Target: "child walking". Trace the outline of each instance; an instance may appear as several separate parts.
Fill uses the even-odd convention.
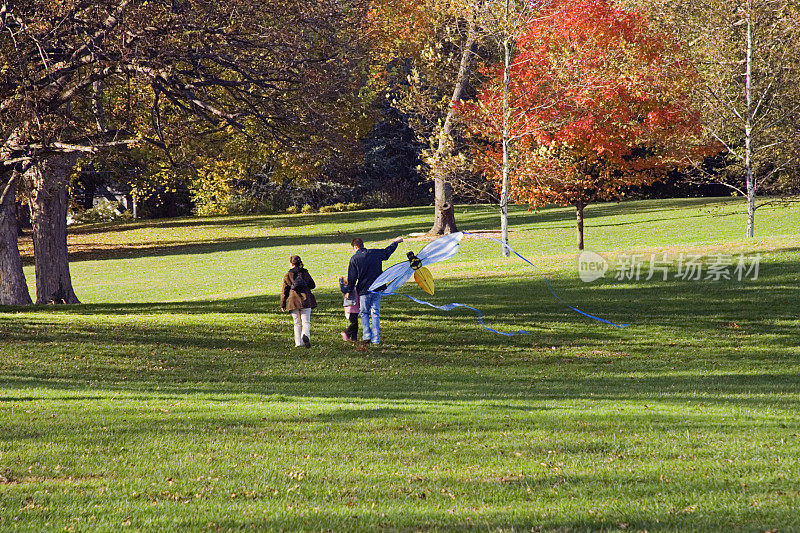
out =
[[[281,298],[281,310],[290,311],[293,316],[295,347],[304,346],[310,349],[310,325],[311,309],[317,308],[317,302],[311,290],[315,288],[315,283],[308,270],[304,268],[300,257],[294,254],[290,258],[291,268],[284,277]]]
[[[345,315],[349,321],[349,327],[340,333],[344,341],[356,341],[358,332],[359,312],[360,311],[359,298],[354,287],[351,293],[347,293],[347,280],[343,277],[339,277],[339,283],[340,289],[343,294],[343,303]]]

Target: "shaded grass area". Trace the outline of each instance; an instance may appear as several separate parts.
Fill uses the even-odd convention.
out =
[[[438,303],[456,301],[482,309],[489,326],[506,331],[528,329],[531,335],[503,337],[482,330],[467,309],[444,313],[397,298],[383,299],[382,346],[365,349],[337,338],[346,322],[333,283],[348,255],[327,239],[337,232],[323,216],[306,218],[302,233],[320,231],[301,248],[320,283],[310,350],[292,348],[290,319],[278,312],[276,291],[265,280],[278,279],[285,267],[277,258],[291,247],[277,246],[274,259],[253,270],[251,253],[264,254],[264,248],[218,249],[200,259],[188,248],[161,258],[161,271],[194,264],[196,280],[218,278],[256,285],[257,294],[176,302],[181,291],[147,286],[159,273],[144,256],[123,264],[117,259],[78,262],[99,279],[137,278],[147,302],[125,299],[112,281],[79,306],[8,309],[0,315],[0,529],[36,530],[265,530],[738,531],[800,531],[800,350],[797,333],[800,324],[800,255],[792,228],[777,229],[760,243],[715,242],[706,246],[763,252],[759,279],[716,282],[604,280],[585,285],[575,279],[572,257],[541,256],[542,272],[494,256],[491,242],[466,242],[452,263],[436,269]],[[692,201],[612,206],[600,241],[622,240],[621,229],[673,218],[707,205]],[[552,220],[533,219],[515,232],[518,249],[561,251],[548,224],[560,224],[557,209]],[[182,230],[188,241],[219,238],[221,219],[143,224],[135,231]],[[376,238],[396,235],[389,219],[349,213],[343,221]],[[619,330],[585,319],[551,297],[539,276],[549,274],[556,292],[572,306],[630,326]],[[705,250],[690,230],[661,239],[651,234],[648,245]],[[226,232],[268,232],[262,218],[224,221]],[[416,227],[424,213],[404,209],[395,213],[398,227]],[[733,216],[723,216],[715,232],[735,234]],[[83,235],[98,242],[115,238],[95,228]],[[467,224],[489,225],[478,211],[467,214]]]

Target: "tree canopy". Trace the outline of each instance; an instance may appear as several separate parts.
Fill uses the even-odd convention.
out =
[[[358,1],[324,1],[315,3],[193,0],[174,2],[93,1],[73,0],[54,2],[36,0],[25,4],[5,2],[0,10],[0,108],[2,112],[0,162],[5,190],[12,191],[23,175],[33,211],[38,301],[78,301],[71,288],[66,252],[66,184],[79,156],[115,146],[146,142],[167,152],[190,137],[227,131],[242,135],[263,146],[280,146],[274,157],[292,166],[313,152],[313,161],[353,146],[348,134],[361,116],[357,94],[364,81],[364,55],[359,47],[364,9]],[[25,279],[15,264],[14,285],[3,302],[19,301]],[[9,238],[1,253],[14,256],[16,244]],[[17,231],[9,226],[0,231]]]
[[[697,74],[668,34],[652,29],[641,14],[620,9],[609,0],[554,0],[531,19],[518,36],[516,56],[510,70],[511,138],[515,140],[511,180],[511,197],[535,208],[549,204],[575,205],[578,212],[578,247],[583,248],[582,209],[595,201],[620,198],[629,187],[651,183],[669,170],[687,163],[687,147],[700,131],[699,113],[693,109],[691,97]],[[502,153],[498,142],[503,113],[504,74],[499,66],[487,69],[488,81],[480,90],[477,104],[464,104],[462,111],[480,141],[475,143],[478,163],[489,179],[499,180]]]

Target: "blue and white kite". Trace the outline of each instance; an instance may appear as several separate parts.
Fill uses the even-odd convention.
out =
[[[429,243],[418,254],[408,251],[408,260],[390,267],[379,276],[369,288],[369,292],[382,292],[386,294],[392,294],[401,286],[413,276],[418,285],[431,296],[434,292],[433,278],[426,266],[438,262],[446,260],[454,256],[458,252],[460,240],[464,237],[462,231],[440,237]]]
[[[434,290],[432,277],[426,266],[452,257],[459,251],[459,243],[466,234],[491,240],[499,243],[525,262],[535,267],[533,263],[521,255],[512,248],[498,239],[468,232],[457,232],[436,239],[428,244],[417,255],[410,251],[407,255],[409,260],[392,266],[382,273],[369,288],[369,292],[379,292],[385,295],[398,295],[403,296],[417,303],[429,306],[444,311],[448,311],[460,307],[466,308],[474,311],[481,326],[492,332],[507,336],[530,333],[524,330],[513,332],[501,332],[485,326],[482,312],[474,307],[459,303],[451,303],[443,305],[436,305],[409,295],[395,292],[398,288],[408,281],[413,275],[418,285],[427,293],[433,294]],[[587,313],[564,302],[555,292],[552,285],[547,277],[543,276],[549,291],[555,298],[575,312],[593,320],[619,328],[626,327],[628,323],[619,325],[607,320]]]

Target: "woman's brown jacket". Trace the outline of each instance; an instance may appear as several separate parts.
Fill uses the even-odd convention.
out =
[[[284,276],[281,297],[281,308],[286,311],[307,308],[317,308],[317,303],[315,297],[311,291],[316,286],[314,281],[307,269],[303,268],[294,267]],[[301,275],[305,283],[306,289],[301,291],[296,290],[292,288],[295,284],[295,278]]]

